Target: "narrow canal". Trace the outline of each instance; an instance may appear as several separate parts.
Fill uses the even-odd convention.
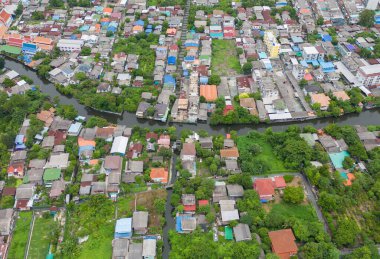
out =
[[[140,119],[136,118],[134,113],[125,112],[122,116],[101,112],[88,108],[81,104],[74,98],[70,98],[59,93],[53,84],[46,80],[39,78],[35,71],[27,67],[22,64],[6,58],[6,67],[14,70],[20,74],[28,76],[33,80],[35,85],[39,85],[42,92],[47,94],[52,98],[58,96],[62,104],[72,104],[78,111],[80,115],[88,117],[91,116],[99,116],[104,118],[113,123],[117,123],[127,125],[128,127],[139,126],[153,129],[166,127],[169,125],[173,125],[180,131],[181,129],[200,130],[204,130],[212,134],[223,134],[235,129],[240,134],[245,134],[251,130],[254,129],[261,131],[271,126],[274,131],[281,131],[285,129],[290,125],[297,125],[302,126],[311,125],[317,128],[323,127],[330,123],[335,123],[345,125],[354,125],[358,124],[363,125],[368,125],[375,124],[380,122],[380,110],[378,109],[364,111],[358,114],[350,114],[344,115],[338,118],[324,118],[300,122],[293,122],[270,124],[246,125],[211,126],[206,123],[193,124],[163,123],[157,121]]]

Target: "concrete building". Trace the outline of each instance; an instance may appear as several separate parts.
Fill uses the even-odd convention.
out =
[[[271,31],[265,31],[264,37],[264,41],[267,47],[267,49],[269,53],[269,57],[272,58],[278,58],[279,53],[281,45],[278,42],[273,32]]]
[[[72,52],[73,51],[80,51],[84,44],[84,41],[82,40],[61,39],[60,39],[57,44],[57,47],[62,51]]]
[[[371,88],[375,88],[379,86],[380,86],[380,64],[377,64],[373,65],[369,65],[360,67],[356,76],[357,76],[358,81],[366,87]]]

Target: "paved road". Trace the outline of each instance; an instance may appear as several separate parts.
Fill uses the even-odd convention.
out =
[[[169,230],[174,229],[175,227],[175,220],[172,214],[174,208],[171,204],[171,198],[173,190],[169,189],[168,191],[167,189],[167,198],[165,208],[165,217],[166,223],[163,229],[163,236],[164,246],[162,256],[162,258],[167,259],[169,258],[170,248],[169,236],[168,235]],[[173,156],[171,160],[171,171],[170,184],[173,184],[176,180],[177,176],[176,167],[175,169],[176,160],[176,156],[173,152]]]
[[[304,93],[303,92],[299,86],[298,82],[291,72],[292,71],[285,71],[285,73],[287,77],[291,83],[293,87],[297,93],[299,97],[299,99],[304,108],[307,112],[312,112],[312,110],[310,106],[305,99]]]

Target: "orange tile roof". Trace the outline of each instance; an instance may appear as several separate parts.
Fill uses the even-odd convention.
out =
[[[2,23],[7,23],[7,21],[11,18],[11,14],[10,14],[4,9],[2,9],[0,13],[0,21],[4,22]]]
[[[54,112],[53,112],[49,110],[43,110],[40,112],[36,114],[38,120],[45,122],[45,126],[49,126],[48,127],[52,124],[54,117]]]
[[[233,147],[235,148],[225,149],[220,150],[220,154],[222,158],[234,157],[237,158],[239,157],[239,153],[237,147]]]
[[[348,178],[344,183],[345,186],[350,186],[352,185],[352,181],[356,179],[355,175],[351,173],[347,173],[347,176]]]
[[[89,161],[89,165],[93,165],[91,166],[96,165],[99,163],[99,159],[92,159]]]
[[[201,85],[200,88],[200,95],[204,97],[208,101],[215,101],[217,98],[217,86],[215,85]]]
[[[153,180],[160,181],[158,182],[164,183],[168,183],[168,171],[164,168],[152,168],[150,174],[150,178]]]
[[[103,13],[112,13],[113,9],[111,8],[107,8],[109,7],[103,9]]]
[[[79,147],[86,146],[91,146],[95,147],[96,146],[96,142],[93,140],[85,140],[84,138],[80,137],[78,139],[78,143]]]
[[[282,230],[272,231],[268,233],[270,239],[272,244],[272,248],[273,252],[281,258],[281,259],[290,258],[290,256],[296,254],[298,250],[298,248],[295,242],[295,237],[291,229],[284,229]]]
[[[318,103],[323,107],[329,106],[330,102],[330,98],[323,93],[318,93],[320,94],[313,94],[311,95],[311,99],[313,103]]]
[[[38,36],[34,38],[33,42],[36,43],[51,45],[53,42],[53,40],[52,39],[39,36]]]
[[[0,39],[3,39],[6,33],[8,28],[6,26],[2,25],[0,25]]]
[[[176,34],[177,30],[174,28],[168,28],[166,32],[168,34]]]
[[[339,91],[333,92],[333,95],[338,99],[340,99],[344,101],[350,100],[350,98],[346,92],[342,90],[343,91]]]
[[[104,22],[109,22],[110,20],[110,19],[106,17],[104,18],[103,18],[99,21]]]
[[[134,25],[136,26],[133,26],[132,30],[135,31],[143,31],[143,26],[138,25]]]

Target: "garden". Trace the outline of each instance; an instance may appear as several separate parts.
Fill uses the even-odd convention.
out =
[[[24,258],[25,253],[28,240],[29,233],[32,220],[32,212],[28,211],[29,212],[20,212],[19,214],[19,218],[17,218],[15,227],[12,236],[12,241],[9,249],[8,256],[9,259],[13,259]]]
[[[59,227],[57,222],[55,222],[53,216],[51,216],[49,212],[45,212],[45,213],[41,215],[36,217],[34,224],[31,240],[29,249],[28,258],[44,258],[49,253],[49,249],[50,245],[58,240],[59,231]]]

